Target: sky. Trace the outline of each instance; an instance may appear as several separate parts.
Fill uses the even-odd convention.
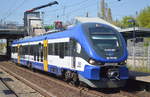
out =
[[[41,11],[45,12],[44,17],[44,23],[47,24],[51,24],[52,22],[57,20],[68,21],[72,19],[77,16],[82,16],[82,17],[86,16],[87,11],[89,13],[89,17],[95,17],[97,16],[97,12],[99,9],[99,1],[101,0],[56,0],[60,4],[56,5],[53,5],[53,6],[38,10]],[[23,24],[23,16],[25,11],[38,6],[54,1],[55,0],[1,0],[0,7],[0,22],[1,20],[6,21],[13,21],[19,23],[19,24]],[[144,8],[148,6],[150,6],[150,0],[120,0],[122,1],[114,0],[105,0],[106,4],[107,3],[109,8],[111,8],[112,12],[112,16],[114,20],[118,19],[119,20],[124,16],[136,16],[136,12],[138,12],[138,13]]]

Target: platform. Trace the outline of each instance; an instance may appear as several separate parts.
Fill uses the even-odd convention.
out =
[[[33,89],[19,80],[9,74],[0,68],[0,80],[1,78],[0,83],[0,97],[45,97],[43,96],[38,92]]]
[[[141,81],[150,83],[150,73],[146,73],[140,72],[131,71],[129,72],[130,78],[130,79],[134,79],[138,81]]]

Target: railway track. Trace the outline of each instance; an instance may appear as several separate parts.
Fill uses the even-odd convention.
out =
[[[82,87],[75,87],[71,85],[70,85],[65,82],[54,77],[49,76],[49,73],[43,74],[40,72],[33,72],[26,68],[24,68],[17,66],[13,63],[9,61],[2,61],[4,62],[0,62],[0,68],[1,68],[18,79],[22,81],[31,87],[39,92],[46,97],[150,97],[148,96],[139,96],[139,95],[138,93],[126,91],[122,89],[120,90],[113,90],[113,89],[105,91],[100,89],[98,90]],[[140,95],[144,95],[141,93]],[[147,95],[149,95],[148,93]]]
[[[0,81],[6,86],[9,92],[10,93],[14,95],[15,97],[19,97],[17,94],[6,82],[0,77]]]

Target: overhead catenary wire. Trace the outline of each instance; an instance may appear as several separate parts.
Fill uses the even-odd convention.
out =
[[[78,14],[77,12],[82,10],[85,10],[85,8],[89,8],[95,6],[95,3],[97,3],[97,2],[87,3],[87,2],[82,3],[82,5],[78,6],[76,9],[69,10],[69,12],[65,12],[65,14],[64,13],[62,13],[61,14],[59,13],[59,20],[61,20],[61,19],[65,21],[68,21],[70,16],[74,14]],[[52,15],[52,14],[50,14],[51,19],[49,19],[49,21],[51,21],[56,19],[56,16],[53,16],[56,15],[56,13]],[[64,18],[65,16],[68,17],[66,18],[67,20],[64,20]],[[96,10],[92,11],[92,14]],[[48,22],[48,19],[46,19],[46,22]],[[52,18],[55,18],[55,19],[52,19]],[[76,4],[78,4],[76,3]],[[64,15],[66,15],[64,16]],[[84,0],[85,1],[85,0]],[[86,1],[87,1],[87,0]],[[83,2],[83,1],[82,1]],[[66,10],[66,9],[65,10]],[[91,13],[91,12],[90,12]],[[58,19],[58,18],[57,18]],[[70,18],[71,19],[71,18]]]
[[[77,8],[66,13],[66,16],[70,16],[74,14],[77,14],[78,11],[85,10],[85,8],[87,8],[95,6],[94,4],[96,3],[94,2],[95,3],[91,3],[87,5],[84,5],[83,7],[83,5],[78,8]],[[81,9],[81,7],[82,7],[82,8]],[[93,10],[93,12],[94,12],[94,11]],[[61,16],[62,16],[62,15],[61,14]]]
[[[74,14],[77,14],[77,12],[85,9],[86,8],[92,7],[96,5],[92,3],[96,3],[97,5],[98,1],[95,2],[94,2],[84,6],[81,6],[81,8],[79,8],[72,10],[71,11],[66,13],[66,16],[70,15],[68,16],[70,16]],[[91,12],[89,13],[93,13],[97,10],[98,12],[98,6],[95,7],[97,7],[96,10],[94,10],[90,11]],[[113,4],[117,2],[114,1],[110,1],[109,4]],[[89,11],[88,11],[88,12],[89,12]]]
[[[79,10],[81,15],[81,11],[87,9],[91,7],[95,6],[96,7],[94,9],[92,8],[87,11],[87,12],[91,14],[92,13],[98,14],[97,13],[98,9],[98,5],[97,4],[98,2],[99,1],[94,2],[94,1],[90,3],[88,2],[88,5],[86,2],[89,1],[91,0],[85,0],[72,4],[66,5],[65,8],[65,15],[64,13],[64,5],[60,10],[59,8],[57,9],[51,10],[50,16],[51,14],[50,18],[51,17],[53,13],[54,16],[53,12],[57,13],[55,12],[59,11],[59,19],[63,19],[63,21],[65,16],[67,17],[67,21],[68,20],[70,16],[75,15],[73,14],[79,14],[78,11],[79,13]],[[117,3],[114,1],[110,1],[109,4],[111,3],[112,4]],[[67,12],[68,10],[69,8],[69,12]],[[62,12],[60,12],[61,9]],[[76,9],[71,9],[74,8]],[[96,6],[94,5],[97,5],[97,6]]]
[[[86,2],[90,0],[84,0],[82,1],[68,5],[64,6],[61,7],[63,8],[58,8],[53,10],[47,11],[44,12],[51,12],[51,14],[50,14],[51,16],[53,12],[57,13],[56,12],[61,10],[62,12],[61,16],[60,13],[59,11],[59,16],[58,14],[59,18],[61,18],[65,17],[66,13],[67,10],[71,8],[74,8],[75,6],[78,7],[79,5],[80,8],[78,9],[82,9],[83,5],[85,5],[85,3],[88,3]],[[65,12],[64,10],[65,7]],[[47,16],[49,15],[44,15]],[[72,9],[71,11],[73,11]]]
[[[13,14],[21,7],[25,4],[26,1],[27,3],[27,0],[23,0],[18,6],[11,11],[3,18],[1,19],[5,20]]]
[[[86,2],[91,0],[82,0],[82,1],[75,3],[63,6],[60,8],[54,9],[47,12],[50,12],[51,17],[50,15],[51,18],[52,16],[54,17],[56,18],[56,16],[54,16],[52,15],[57,15],[56,14],[56,12],[60,11],[59,12],[57,16],[57,19],[60,18],[58,19],[63,19],[63,21],[65,16],[68,18],[66,19],[70,19],[67,17],[69,17],[75,14],[78,14],[78,11],[85,10],[85,8],[88,9],[86,8],[93,7],[93,6],[97,7],[96,9],[94,8],[95,9],[91,8],[94,10],[89,9],[87,12],[92,13],[96,12],[95,13],[98,11],[98,6],[96,6],[94,5],[97,5],[98,1],[94,2],[94,1],[91,3],[87,5],[87,3]],[[116,2],[114,1],[111,2],[110,0],[109,5],[110,3],[113,4]],[[67,12],[68,10],[69,8],[69,12]],[[48,16],[48,14],[45,15]],[[74,8],[76,9],[71,9]],[[55,14],[52,13],[54,13],[55,11]]]
[[[15,1],[11,3],[9,8],[8,9],[2,16],[4,16],[10,13],[13,7],[16,3],[16,1]]]
[[[71,9],[74,8],[76,6],[77,7],[79,6],[81,8],[83,4],[90,0],[83,0],[79,2],[73,3],[73,4],[69,4],[69,5],[62,5],[61,8],[57,8],[49,11],[45,11],[45,12],[50,12],[50,17],[52,17],[52,16],[56,18],[57,17],[57,19],[63,19],[64,20],[66,15],[66,11],[71,8]],[[49,14],[45,14],[45,16],[49,16]],[[56,12],[58,12],[59,11],[59,13],[56,15]],[[53,15],[56,15],[56,16],[53,16]],[[54,14],[52,15],[52,14]],[[48,20],[47,21],[48,21]]]
[[[88,1],[90,0],[84,0],[73,4],[67,5],[65,5],[66,9],[73,7],[78,6],[82,4],[87,2]],[[62,5],[61,8],[57,8],[52,10],[46,11],[44,12],[52,12],[50,13],[54,12],[59,11],[63,9],[64,5]]]

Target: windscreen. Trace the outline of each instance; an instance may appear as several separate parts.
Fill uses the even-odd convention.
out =
[[[91,36],[93,44],[99,48],[106,48],[104,47],[109,48],[114,48],[119,47],[119,45],[117,37],[114,35],[93,35]]]
[[[123,55],[123,51],[122,44],[119,32],[118,32],[114,29],[111,27],[107,26],[97,23],[88,23],[90,24],[86,24],[82,27],[84,27],[85,34],[86,34],[88,38],[92,48],[94,49],[97,54],[104,58],[109,59],[117,59],[121,57]]]
[[[89,28],[90,35],[91,34],[113,34],[114,32],[115,31],[111,29],[106,27],[100,26],[96,27],[93,27]]]

